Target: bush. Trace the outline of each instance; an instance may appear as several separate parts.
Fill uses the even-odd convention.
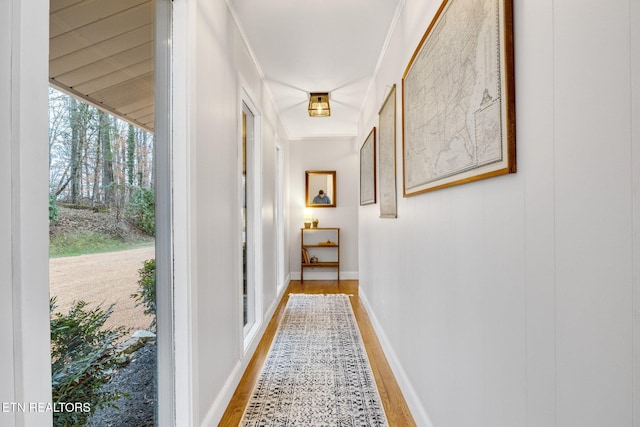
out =
[[[59,211],[58,207],[56,203],[56,195],[53,193],[49,193],[49,221],[55,223],[59,218]]]
[[[152,189],[136,188],[133,192],[126,210],[126,216],[133,221],[138,228],[150,236],[155,236],[155,195]]]
[[[99,306],[92,310],[86,308],[87,303],[83,301],[76,302],[67,314],[55,313],[55,297],[50,300],[51,324],[52,394],[54,403],[64,402],[89,404],[90,411],[62,412],[54,412],[54,426],[70,426],[83,425],[96,408],[101,408],[107,405],[115,407],[115,401],[127,395],[119,392],[103,392],[99,388],[108,381],[114,370],[119,364],[115,347],[116,342],[128,332],[124,327],[104,328],[104,324],[113,312],[113,304],[104,310]]]
[[[136,307],[143,305],[145,306],[144,314],[153,316],[153,319],[149,329],[155,328],[156,322],[156,286],[155,263],[155,259],[144,261],[144,267],[138,271],[140,278],[138,282],[140,288],[137,293],[130,295],[136,302]]]

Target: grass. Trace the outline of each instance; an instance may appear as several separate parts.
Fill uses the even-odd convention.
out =
[[[153,245],[154,241],[153,239],[128,242],[99,233],[81,232],[69,233],[50,238],[49,254],[51,258],[63,257],[119,251],[149,246]]]

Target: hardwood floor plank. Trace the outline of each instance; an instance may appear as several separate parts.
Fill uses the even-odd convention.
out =
[[[362,338],[367,352],[378,389],[390,426],[411,427],[416,425],[384,354],[381,346],[358,294],[358,280],[324,281],[306,281],[303,285],[298,281],[291,281],[268,326],[219,424],[222,427],[235,427],[239,425],[244,411],[267,355],[281,319],[290,293],[321,294],[348,294],[353,295],[350,299]]]

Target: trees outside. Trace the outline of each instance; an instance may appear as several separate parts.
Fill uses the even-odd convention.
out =
[[[123,212],[137,189],[153,190],[153,135],[126,122],[51,88],[49,94],[49,110],[50,120],[49,143],[50,191],[58,202],[97,208],[116,209]]]
[[[153,166],[153,135],[105,112],[51,88],[49,92],[49,161],[50,185],[49,204],[50,236],[80,242],[91,237],[125,241],[134,236],[155,235],[155,200]],[[80,401],[82,408],[54,414],[54,426],[85,425],[96,411],[115,404],[120,398],[129,395],[118,389],[111,390],[106,386],[126,359],[117,344],[129,333],[124,327],[106,327],[105,323],[121,307],[114,303],[105,308],[90,301],[79,301],[63,311],[56,309],[56,299],[50,300],[51,322],[52,390],[53,402],[61,405]],[[146,262],[141,273],[140,292],[133,296],[138,304],[145,304],[145,314],[155,314],[155,264],[152,260]],[[94,211],[72,209],[68,208],[90,208]],[[149,397],[145,395],[144,403],[148,407]],[[87,246],[75,243],[74,248]],[[91,249],[97,246],[91,239]],[[88,288],[96,283],[86,282]],[[128,221],[120,221],[125,215]]]

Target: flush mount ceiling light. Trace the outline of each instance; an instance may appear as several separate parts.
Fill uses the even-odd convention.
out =
[[[329,93],[310,93],[309,98],[309,104],[308,108],[309,116],[314,117],[325,117],[330,116]]]

